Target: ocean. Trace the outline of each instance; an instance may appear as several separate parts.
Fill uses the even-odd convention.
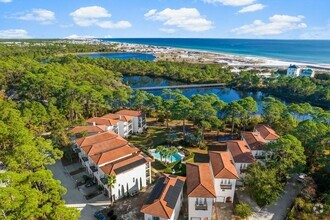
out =
[[[315,64],[330,64],[330,40],[268,40],[246,39],[212,39],[180,38],[106,38],[101,39],[107,41],[140,44],[170,47],[186,49],[199,50],[226,54],[270,58],[284,61],[297,62],[301,62]]]

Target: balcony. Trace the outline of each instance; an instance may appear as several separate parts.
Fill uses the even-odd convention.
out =
[[[100,179],[103,184],[106,185],[108,184],[108,181],[106,177],[103,177]]]
[[[245,168],[241,168],[240,171],[240,173],[244,173],[248,170]]]
[[[207,203],[200,203],[202,204],[196,203],[195,206],[195,210],[205,210],[203,211],[208,210],[208,206]]]
[[[76,153],[80,153],[81,151],[81,149],[79,148],[75,148],[72,150]]]
[[[97,167],[93,165],[93,166],[88,167],[90,168],[92,172],[97,172],[98,170],[98,168]]]
[[[83,158],[82,156],[82,160],[85,162],[89,161],[88,160],[88,157],[84,156]]]
[[[262,160],[266,158],[266,156],[264,155],[256,155],[254,156],[257,160],[258,159]]]
[[[231,190],[232,189],[232,185],[230,184],[221,184],[220,187],[221,189],[225,189],[226,191],[226,189]]]

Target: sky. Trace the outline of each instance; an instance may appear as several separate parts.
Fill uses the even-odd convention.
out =
[[[330,0],[325,0],[0,0],[0,38],[84,38],[88,37],[105,38],[154,38],[158,37],[171,38],[243,38],[266,39],[330,39]]]

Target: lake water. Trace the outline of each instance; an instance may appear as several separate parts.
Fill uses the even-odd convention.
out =
[[[79,56],[87,56],[93,58],[101,58],[116,59],[127,60],[131,59],[144,60],[148,60],[152,61],[156,58],[155,56],[151,54],[141,53],[133,53],[125,52],[123,53],[97,53],[83,54],[79,54]]]
[[[256,101],[258,105],[258,113],[261,114],[262,112],[262,101],[267,95],[261,92],[244,92],[229,88],[193,88],[191,89],[182,89],[183,94],[189,98],[193,95],[198,94],[215,94],[224,102],[228,103],[232,101],[241,99],[249,96],[253,97]],[[162,86],[175,85],[179,85],[183,83],[170,80],[159,78],[153,78],[146,76],[125,76],[123,80],[126,84],[130,85],[132,88],[147,87]],[[160,90],[153,90],[151,91],[147,91],[155,95],[161,95],[162,91]]]

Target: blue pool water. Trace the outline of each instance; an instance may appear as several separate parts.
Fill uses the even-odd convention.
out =
[[[155,59],[155,56],[151,54],[141,53],[129,53],[123,52],[125,53],[98,53],[84,54],[80,54],[80,56],[87,56],[93,58],[101,58],[116,59],[127,60],[131,59],[144,60],[151,60],[151,61]]]
[[[172,155],[171,157],[167,157],[166,160],[166,161],[172,163],[170,162],[175,162],[181,160],[181,156],[180,155],[176,153],[177,154]],[[155,159],[160,160],[161,160],[160,154],[155,152],[153,153],[151,153]],[[164,161],[164,158],[163,159]]]
[[[286,61],[296,61],[318,64],[330,64],[330,40],[273,40],[251,39],[222,39],[178,38],[120,38],[114,39],[101,39],[106,41],[119,42],[160,46],[180,48],[185,49],[200,50],[212,52],[223,53],[238,55],[264,57],[278,59]]]

